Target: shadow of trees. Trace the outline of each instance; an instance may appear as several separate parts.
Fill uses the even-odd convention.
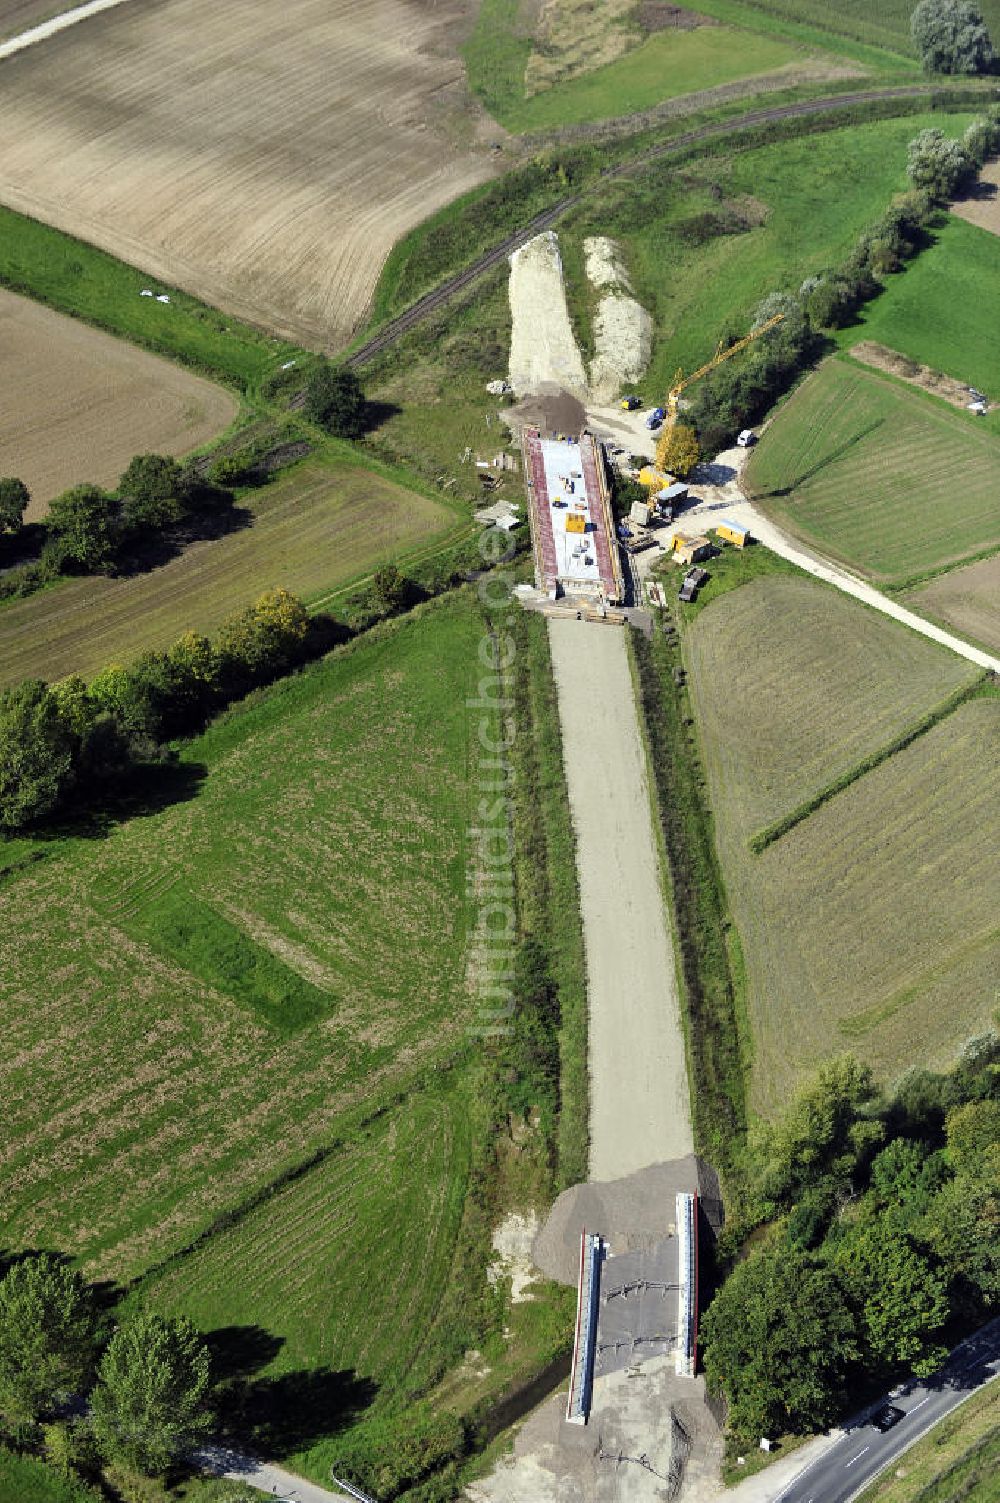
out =
[[[350,1425],[375,1400],[377,1384],[350,1369],[336,1370],[326,1367],[275,1374],[262,1372],[277,1358],[285,1341],[257,1325],[221,1327],[206,1336],[218,1383],[217,1411],[224,1440],[272,1459],[281,1459]]]

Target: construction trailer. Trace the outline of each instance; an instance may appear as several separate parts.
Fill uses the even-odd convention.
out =
[[[752,541],[749,529],[742,525],[728,520],[722,520],[715,529],[716,535],[720,538],[738,548],[743,548]]]
[[[707,536],[701,535],[692,537],[679,532],[673,536],[672,544],[675,562],[690,565],[696,563],[712,555],[713,547],[711,540]]]
[[[689,497],[689,486],[682,482],[677,481],[658,491],[654,498],[658,506],[665,507],[675,510],[686,503]]]

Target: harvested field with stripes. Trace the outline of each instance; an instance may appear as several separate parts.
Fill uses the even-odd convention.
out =
[[[206,444],[231,424],[240,406],[233,393],[176,365],[10,292],[0,289],[0,376],[5,396],[0,422],[0,454],[4,473],[22,478],[32,494],[29,521],[44,516],[49,500],[71,486],[88,480],[112,489],[135,453],[154,452],[180,455]]]
[[[20,34],[72,8],[83,0],[0,0],[0,39],[6,39]]]
[[[469,1107],[463,1090],[454,1083],[444,1091],[415,1095],[335,1149],[325,1161],[144,1286],[142,1303],[170,1314],[188,1314],[204,1331],[262,1324],[281,1345],[268,1370],[274,1373],[318,1366],[353,1370],[380,1383],[405,1371],[413,1350],[433,1321],[446,1278],[466,1185]]]
[[[354,463],[316,454],[244,500],[249,524],[220,539],[189,544],[180,555],[146,574],[115,578],[96,576],[68,579],[54,588],[0,605],[0,686],[33,677],[55,680],[76,672],[89,677],[110,662],[132,659],[145,649],[164,649],[188,628],[211,633],[229,615],[272,586],[282,586],[308,599],[342,586],[390,556],[400,556],[431,544],[456,525],[455,514],[445,507]]]
[[[472,1006],[465,969],[471,906],[466,887],[467,829],[473,821],[465,700],[475,676],[481,622],[470,594],[427,607],[305,671],[229,715],[185,749],[178,769],[155,772],[128,820],[74,839],[4,844],[4,923],[0,943],[0,1016],[7,1044],[0,1067],[7,1131],[2,1153],[7,1247],[54,1246],[80,1258],[90,1274],[126,1279],[161,1261],[314,1152],[347,1138],[437,1061],[461,1055]]]
[[[702,610],[687,635],[693,699],[708,773],[720,860],[746,960],[749,1020],[753,1043],[752,1101],[760,1112],[775,1110],[821,1058],[850,1048],[890,1082],[915,1062],[945,1067],[968,1036],[988,1025],[996,1000],[987,979],[1000,954],[995,917],[999,892],[993,855],[1000,833],[997,768],[1000,748],[1000,700],[974,699],[832,797],[756,856],[750,850],[751,835],[814,796],[976,680],[968,665],[816,582],[775,575],[742,587]],[[738,643],[746,644],[746,664],[737,666]]]
[[[777,412],[748,464],[747,483],[753,497],[776,522],[802,540],[882,581],[899,580],[958,562],[1000,542],[1000,513],[996,505],[996,478],[1000,461],[1000,441],[992,433],[974,428],[974,420],[917,391],[897,385],[868,370],[834,358],[809,377]]]
[[[342,346],[364,315],[385,256],[401,234],[495,170],[478,139],[486,118],[467,92],[454,36],[464,8],[457,0],[426,6],[411,0],[290,0],[278,8],[269,0],[166,0],[154,6],[123,4],[5,62],[0,117],[0,198],[6,204],[83,238],[237,316],[330,350]]]

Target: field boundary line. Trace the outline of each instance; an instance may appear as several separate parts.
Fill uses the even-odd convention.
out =
[[[88,2],[27,30],[0,45],[0,61],[18,53],[61,32],[97,14],[120,6],[126,0],[88,0]]]
[[[794,808],[786,815],[751,836],[747,844],[754,855],[759,855],[832,799],[916,741],[957,710],[960,706],[978,696],[989,681],[989,674],[984,670],[969,683],[958,689],[884,746],[863,759]]]

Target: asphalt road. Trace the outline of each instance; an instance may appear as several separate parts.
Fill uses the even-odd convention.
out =
[[[846,1426],[844,1435],[775,1496],[774,1503],[848,1503],[878,1474],[891,1465],[909,1447],[979,1387],[1000,1375],[1000,1318],[957,1347],[945,1367],[933,1377],[925,1380],[913,1379],[886,1400],[866,1410]],[[869,1420],[885,1401],[904,1411],[904,1418],[883,1435]]]

